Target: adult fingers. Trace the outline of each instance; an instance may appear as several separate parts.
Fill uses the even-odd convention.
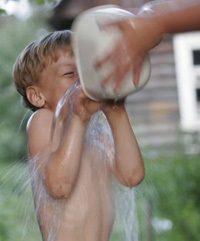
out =
[[[138,62],[133,65],[133,83],[135,86],[136,87],[138,86],[139,82],[140,75],[143,59],[142,57],[139,61],[138,59]]]
[[[97,68],[97,69],[102,67],[103,65],[104,67],[104,64],[110,61],[114,61],[112,60],[116,59],[117,56],[115,55],[118,55],[118,51],[120,48],[121,43],[121,39],[117,41],[114,44],[113,48],[111,50],[107,50],[105,53],[103,57],[98,58],[98,55],[97,58],[94,64],[95,68]]]
[[[120,67],[119,65],[118,69],[117,67],[115,71],[114,81],[115,85],[114,86],[114,91],[117,92],[123,82],[125,77],[127,73],[131,68],[132,66],[131,62],[128,62],[125,64],[122,63]]]

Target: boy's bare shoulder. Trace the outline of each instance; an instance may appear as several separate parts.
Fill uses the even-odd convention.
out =
[[[28,131],[37,127],[39,128],[42,127],[42,128],[46,126],[48,126],[48,124],[52,124],[53,118],[53,112],[47,109],[39,109],[39,110],[33,113],[29,119],[27,125],[27,131]]]
[[[53,117],[53,112],[49,110],[45,109],[41,109],[32,114],[27,124],[27,134],[28,148],[31,155],[33,156],[40,152],[40,151],[48,146],[51,137],[51,133]]]

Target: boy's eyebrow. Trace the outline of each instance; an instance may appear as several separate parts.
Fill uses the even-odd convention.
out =
[[[65,64],[60,67],[76,67],[75,63],[71,63],[69,64]]]
[[[67,61],[62,63],[62,66],[72,66],[76,65],[75,61],[71,60],[72,61]]]

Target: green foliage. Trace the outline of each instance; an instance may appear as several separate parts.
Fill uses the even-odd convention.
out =
[[[152,210],[151,214],[153,218],[157,217],[167,219],[172,221],[173,225],[172,229],[164,232],[153,232],[153,241],[198,241],[200,233],[200,206],[199,202],[200,196],[199,186],[200,178],[199,174],[200,162],[198,156],[175,155],[177,156],[158,156],[153,160],[145,160],[147,174],[145,180],[136,189],[137,211],[139,214],[139,224],[140,236],[139,241],[146,241],[144,234],[145,219],[148,213],[144,212],[143,199],[150,199],[152,204]],[[24,239],[31,241],[40,240],[40,237],[36,221],[32,220],[34,210],[31,202],[30,189],[27,192],[23,187],[23,183],[26,183],[28,173],[26,169],[26,164],[17,164],[7,167],[7,164],[0,162],[0,201],[1,205],[0,214],[0,241],[10,241],[21,240],[22,231],[24,230],[24,225],[27,224],[27,228],[31,228],[28,233],[28,239]],[[27,222],[21,214],[22,207],[30,207],[26,212],[29,218]],[[121,241],[119,233],[113,233],[110,240],[116,241],[117,240]]]
[[[31,187],[28,181],[28,169],[26,164],[22,164],[18,163],[11,166],[7,166],[4,162],[0,162],[0,202],[1,206],[0,211],[0,241],[13,241],[28,240],[30,241],[41,240],[40,234],[34,213],[34,207],[31,192]],[[27,185],[23,186],[25,182]]]
[[[5,14],[6,13],[5,9],[0,8],[0,14]]]
[[[46,4],[50,3],[51,4],[56,2],[56,0],[35,0],[36,4],[37,4],[41,5],[46,3]]]
[[[159,157],[154,160],[146,160],[146,177],[143,183],[138,188],[138,193],[144,193],[138,197],[139,204],[144,198],[152,201],[152,218],[157,217],[167,219],[172,221],[173,225],[172,229],[166,232],[154,233],[154,241],[187,241],[189,240],[198,241],[200,234],[200,188],[199,190],[200,177],[199,173],[200,167],[199,156],[191,156],[183,155],[169,156],[165,156]],[[140,218],[140,225],[144,225],[144,218]],[[141,210],[140,215],[146,216]]]
[[[7,16],[0,16],[0,75],[0,108],[1,112],[0,119],[0,144],[1,148],[0,155],[0,160],[4,160],[15,161],[24,158],[26,151],[25,128],[27,117],[23,122],[22,120],[28,110],[24,108],[21,103],[19,94],[16,92],[12,77],[12,69],[14,62],[16,58],[25,46],[33,40],[38,38],[39,28],[43,27],[42,28],[43,32],[45,27],[44,23],[44,19],[40,18],[44,15],[38,14],[30,19],[23,21]],[[28,117],[30,113],[26,116]]]
[[[31,113],[24,108],[21,103],[19,94],[16,92],[12,77],[12,70],[15,59],[26,45],[38,38],[49,28],[44,24],[46,13],[36,12],[31,18],[24,21],[5,15],[0,15],[0,113],[0,147],[1,145],[0,154],[0,241],[18,241],[22,240],[23,231],[26,230],[25,223],[29,227],[34,228],[28,230],[28,235],[24,240],[32,241],[41,240],[36,221],[33,219],[34,226],[32,223],[32,216],[34,216],[33,202],[29,186],[29,193],[22,189],[27,179],[20,178],[25,169],[24,163],[21,166],[18,160],[26,159],[26,143],[25,128],[27,120]],[[7,165],[15,162],[19,163],[13,167],[7,167]],[[32,207],[32,209],[25,211],[26,207]],[[24,212],[28,214],[27,216],[23,216]]]

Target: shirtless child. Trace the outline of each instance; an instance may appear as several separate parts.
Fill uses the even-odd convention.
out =
[[[114,220],[114,211],[111,190],[111,177],[114,176],[118,182],[125,186],[132,187],[140,183],[144,176],[144,166],[142,157],[125,109],[123,100],[113,106],[112,101],[96,102],[91,100],[84,94],[78,81],[78,76],[70,41],[71,32],[66,30],[51,33],[39,41],[35,41],[25,48],[16,60],[13,71],[16,88],[21,95],[26,106],[34,112],[28,121],[27,128],[28,158],[31,172],[37,170],[32,181],[33,187],[33,193],[38,221],[43,241],[108,241]],[[99,119],[98,124],[93,127],[90,123],[96,115]],[[40,194],[39,185],[43,187],[44,193]],[[62,99],[67,90],[70,95]]]

